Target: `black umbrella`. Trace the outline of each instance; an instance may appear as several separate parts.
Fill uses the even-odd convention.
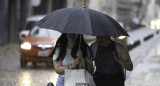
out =
[[[84,7],[82,8],[65,8],[57,10],[49,14],[37,23],[39,27],[52,29],[63,33],[70,33],[85,34],[94,36],[98,35],[105,36],[113,36],[117,37],[122,35],[125,36],[129,36],[126,32],[121,26],[119,23],[109,16],[103,13],[90,9]]]

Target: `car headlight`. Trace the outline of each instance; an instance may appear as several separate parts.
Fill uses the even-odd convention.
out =
[[[31,44],[29,42],[25,42],[21,44],[21,48],[23,49],[30,50],[31,48]]]

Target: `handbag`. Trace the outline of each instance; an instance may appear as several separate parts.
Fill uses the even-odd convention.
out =
[[[89,72],[84,69],[65,69],[65,75],[64,82],[64,86],[96,86],[92,76],[88,73]]]

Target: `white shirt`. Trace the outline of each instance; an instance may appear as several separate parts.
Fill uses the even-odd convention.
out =
[[[73,64],[74,60],[74,59],[71,55],[71,49],[67,48],[65,57],[64,58],[62,62],[62,65],[65,66],[72,64]],[[54,55],[53,56],[53,60],[56,60],[58,57],[60,49],[58,48],[57,48]],[[80,63],[78,68],[81,69],[82,68],[82,64]],[[64,74],[58,74],[62,77],[64,77]]]

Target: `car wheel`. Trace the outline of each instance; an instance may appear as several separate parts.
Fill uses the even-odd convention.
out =
[[[21,56],[20,63],[20,64],[22,68],[26,67],[27,63],[27,59],[26,61],[25,57]]]

